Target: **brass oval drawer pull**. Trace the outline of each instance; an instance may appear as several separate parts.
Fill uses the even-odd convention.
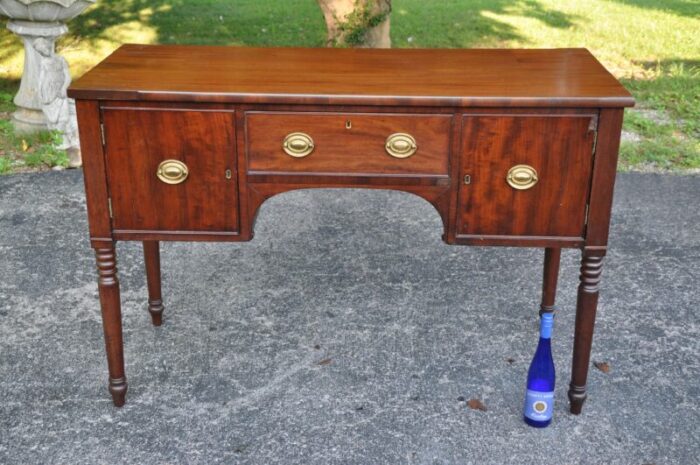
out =
[[[514,165],[508,172],[506,179],[507,183],[513,188],[519,190],[524,190],[532,188],[539,180],[537,172],[534,168],[528,165]]]
[[[415,138],[409,134],[405,133],[394,133],[387,138],[385,148],[388,154],[393,157],[401,159],[411,157],[417,150],[417,146]]]
[[[167,184],[179,184],[185,181],[189,174],[188,167],[182,162],[178,160],[170,159],[160,163],[157,170],[157,177],[163,182]]]
[[[301,132],[295,132],[287,135],[284,140],[283,145],[283,150],[289,155],[296,158],[301,158],[310,155],[315,148],[313,139],[308,134]]]

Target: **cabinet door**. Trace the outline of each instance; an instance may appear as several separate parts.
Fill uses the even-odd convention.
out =
[[[586,213],[593,159],[594,132],[591,128],[592,115],[476,115],[463,117],[461,179],[457,217],[457,236],[512,236],[581,238],[585,233]],[[507,178],[512,169],[518,167],[512,171],[516,187],[511,186]]]
[[[223,111],[133,108],[103,108],[106,168],[113,213],[113,230],[153,231],[236,232],[239,223],[235,154],[235,124],[233,112]],[[176,161],[175,165],[165,166],[165,182],[158,174],[160,165],[167,160]],[[188,174],[184,180],[179,179],[178,170],[185,168]]]

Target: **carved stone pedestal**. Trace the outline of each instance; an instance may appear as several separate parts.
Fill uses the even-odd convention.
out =
[[[55,55],[55,40],[69,30],[65,24],[55,22],[51,23],[35,22],[19,20],[10,20],[7,25],[8,29],[19,36],[24,43],[25,55],[24,68],[19,91],[13,101],[18,108],[13,115],[13,121],[16,131],[23,133],[29,133],[48,129],[47,119],[43,111],[40,95],[40,80],[42,56],[33,44],[39,39],[43,39],[49,44],[51,55]]]
[[[60,131],[63,135],[63,142],[60,148],[68,151],[71,166],[81,166],[81,161],[74,102],[67,98],[66,91],[71,81],[67,61],[55,53],[55,40],[68,31],[66,23],[92,5],[97,0],[0,0],[0,16],[7,16],[10,20],[7,25],[8,29],[19,36],[24,43],[25,55],[24,69],[19,91],[14,100],[18,108],[13,115],[13,121],[16,131],[22,133],[30,133],[48,129]]]

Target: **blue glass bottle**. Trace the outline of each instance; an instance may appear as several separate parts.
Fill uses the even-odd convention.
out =
[[[551,348],[551,336],[553,324],[553,313],[542,313],[540,321],[540,337],[536,352],[529,368],[527,382],[527,388],[524,411],[524,421],[532,427],[546,427],[551,423],[553,410],[555,381],[555,370]]]

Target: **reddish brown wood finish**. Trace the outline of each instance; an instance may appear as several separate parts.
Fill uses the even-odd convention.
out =
[[[570,409],[571,413],[580,414],[583,404],[586,399],[586,382],[589,366],[593,332],[599,294],[599,285],[602,271],[603,257],[584,253],[581,264],[580,284],[578,290],[574,347],[572,366],[572,376],[568,393],[571,404]]]
[[[153,326],[161,326],[162,322],[162,316],[164,308],[161,291],[161,275],[159,241],[143,241],[143,246],[148,292],[148,310],[151,315]]]
[[[584,116],[546,115],[520,116],[500,115],[476,116],[466,115],[464,119],[462,137],[462,164],[461,179],[469,175],[469,184],[462,182],[460,186],[457,232],[458,236],[495,236],[502,235],[583,237],[590,175],[592,169],[594,132],[589,130],[591,119],[596,115]],[[506,179],[509,169],[520,164],[530,165],[538,172],[539,180],[531,189],[517,190],[507,184]]]
[[[238,232],[238,221],[234,115],[233,111],[217,110],[180,110],[172,107],[165,110],[142,108],[103,107],[102,114],[105,136],[105,156],[113,213],[113,227],[115,231],[139,230],[178,231]],[[181,184],[169,185],[155,177],[159,164],[168,159],[183,161],[189,169],[189,177]],[[228,169],[231,173],[230,180],[225,176]]]
[[[125,45],[71,86],[69,97],[80,99],[108,99],[245,103],[277,103],[332,105],[391,105],[537,107],[591,107],[632,106],[633,98],[586,49],[513,50],[463,49],[361,49],[248,48],[226,47]]]
[[[623,110],[605,108],[600,110],[599,126],[591,191],[587,229],[587,240],[582,252],[580,283],[578,291],[572,374],[568,395],[571,403],[570,411],[575,414],[580,414],[587,396],[586,385],[598,299],[603,260],[606,253],[618,153],[623,116]]]
[[[591,184],[591,195],[589,201],[589,207],[588,222],[586,234],[587,239],[585,247],[589,250],[598,249],[604,252],[607,246],[610,217],[612,209],[613,194],[623,118],[623,109],[601,109],[599,120],[599,128],[596,146],[595,163]]]
[[[124,365],[120,296],[119,283],[117,273],[115,249],[113,245],[108,247],[95,248],[98,273],[98,286],[109,372],[109,378],[108,389],[112,396],[114,405],[118,407],[124,405],[127,387]]]
[[[606,250],[623,107],[634,104],[630,94],[585,50],[392,50],[262,49],[127,45],[72,85],[69,94],[77,100],[92,247],[97,251],[100,294],[110,375],[109,388],[116,406],[123,405],[126,391],[114,240],[143,240],[151,311],[154,324],[160,324],[161,306],[159,240],[250,241],[258,209],[268,197],[294,189],[357,187],[400,190],[420,196],[432,204],[444,222],[443,239],[450,244],[546,247],[541,312],[554,310],[561,247],[577,247],[583,250],[581,284],[579,288],[570,397],[572,412],[579,413],[583,404],[603,256]],[[417,139],[419,150],[412,158],[397,161],[384,152],[384,140],[393,132],[408,132]],[[280,150],[283,137],[294,130],[311,134],[317,149],[306,159],[291,159]],[[531,190],[516,191],[505,182],[506,171],[516,164],[528,164],[537,169],[540,180]],[[166,159],[184,160],[191,172],[183,184],[165,185],[154,176],[159,163]]]
[[[93,247],[105,245],[112,246],[112,229],[109,211],[109,197],[103,150],[100,131],[100,113],[98,101],[82,101],[78,100],[76,106],[82,152],[86,154],[83,160],[84,181],[89,221],[89,228],[90,236]]]
[[[246,130],[248,169],[250,174],[273,173],[365,174],[425,176],[436,175],[448,177],[449,139],[452,118],[448,115],[417,115],[295,112],[291,113],[266,112],[262,113],[248,112]],[[386,138],[395,133],[408,133],[416,139],[418,150],[408,158],[398,159],[389,155],[385,149]],[[295,158],[284,152],[282,145],[284,138],[292,132],[303,132],[313,139],[315,146],[313,152],[302,158]]]
[[[560,264],[561,249],[557,248],[545,248],[543,275],[542,302],[540,308],[540,316],[543,313],[550,313],[555,311],[555,304],[558,279]]]

